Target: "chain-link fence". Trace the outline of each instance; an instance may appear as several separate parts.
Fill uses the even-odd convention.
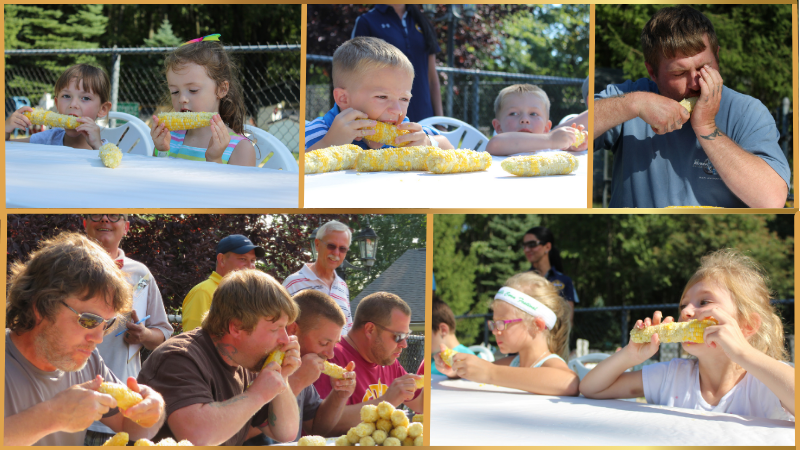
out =
[[[585,79],[473,70],[437,67],[442,91],[442,103],[445,116],[455,118],[470,124],[489,137],[493,130],[491,122],[495,118],[494,102],[500,90],[512,84],[525,83],[538,85],[546,92],[551,102],[550,119],[556,126],[564,116],[571,114],[579,114],[587,109],[581,89]],[[307,69],[309,76],[306,88],[306,120],[312,120],[323,115],[333,107],[332,86],[330,79],[332,57],[319,55],[307,55]]]
[[[5,50],[5,109],[6,117],[21,106],[40,106],[48,109],[54,107],[53,88],[60,73],[36,64],[36,58],[68,54],[78,57],[93,56],[99,65],[106,68],[112,82],[112,110],[131,114],[150,124],[152,114],[172,110],[163,69],[164,56],[174,48],[113,48],[96,49],[27,49]],[[225,49],[232,53],[239,66],[247,116],[245,122],[265,130],[276,137],[295,153],[299,153],[300,44],[280,44],[276,45],[254,45],[226,46]]]
[[[419,366],[425,357],[424,350],[424,345],[425,339],[424,335],[409,335],[407,339],[408,348],[404,349],[398,359],[400,363],[406,371],[406,372],[416,374],[419,368]]]

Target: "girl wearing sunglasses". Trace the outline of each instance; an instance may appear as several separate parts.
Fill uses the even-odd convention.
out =
[[[491,307],[493,311],[493,320],[488,321],[489,328],[495,336],[500,351],[507,354],[517,353],[517,356],[509,356],[491,363],[472,355],[461,353],[454,355],[452,368],[448,368],[437,354],[435,360],[437,369],[447,376],[458,376],[472,381],[519,389],[537,394],[550,395],[578,395],[579,377],[569,369],[564,359],[568,352],[569,321],[570,309],[553,286],[542,276],[528,272],[510,277],[496,295]]]

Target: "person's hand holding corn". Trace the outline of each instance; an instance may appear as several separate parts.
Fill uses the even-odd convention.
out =
[[[453,358],[453,370],[459,377],[477,382],[489,382],[491,376],[491,372],[495,365],[474,355],[463,353],[457,353]]]
[[[715,119],[720,107],[721,96],[723,83],[720,73],[709,65],[705,65],[700,69],[698,83],[700,86],[700,95],[691,112],[691,125],[698,137],[708,137],[720,132],[716,125]]]
[[[222,157],[231,139],[228,129],[222,120],[220,114],[215,114],[210,121],[210,126],[212,133],[206,152],[206,160],[210,162],[222,163]]]
[[[149,428],[157,425],[160,427],[165,417],[165,402],[160,394],[147,386],[138,384],[135,378],[129,377],[127,380],[127,388],[141,396],[142,400],[134,405],[125,409],[119,408],[122,415],[135,423],[142,428]]]
[[[690,114],[688,110],[682,106],[679,102],[665,96],[652,93],[643,92],[634,94],[640,94],[642,97],[636,105],[638,108],[638,116],[651,126],[655,133],[661,135],[680,129],[690,118]]]
[[[355,140],[360,140],[367,136],[373,135],[376,131],[372,127],[376,126],[377,122],[373,120],[369,120],[367,114],[352,108],[347,108],[335,117],[327,133],[323,139],[328,145],[343,145],[352,143]]]
[[[753,327],[743,330],[735,318],[720,308],[716,307],[710,309],[705,311],[702,315],[713,317],[717,324],[706,327],[703,332],[703,336],[704,344],[712,348],[720,347],[731,360],[740,366],[746,368],[748,360],[752,358],[754,351],[756,355],[761,353],[750,344],[744,334],[748,332],[748,337],[754,333],[758,329]]]
[[[164,121],[160,121],[157,116],[153,115],[152,117],[153,121],[151,132],[151,137],[155,145],[156,150],[160,152],[168,152],[170,149],[171,134]]]
[[[354,392],[356,384],[355,364],[352,360],[344,369],[342,374],[342,378],[330,377],[332,389],[331,394],[343,398],[349,398]]]
[[[103,146],[100,133],[101,128],[92,118],[86,117],[79,117],[76,119],[79,124],[75,130],[79,132],[83,135],[89,145],[95,150],[99,150]]]
[[[6,119],[5,126],[5,130],[6,140],[8,140],[15,129],[21,129],[23,130],[32,128],[32,124],[30,120],[24,113],[33,111],[33,108],[27,106],[23,106]]]
[[[650,337],[649,341],[642,343],[636,343],[633,337],[625,347],[621,351],[630,359],[629,364],[631,367],[641,363],[651,358],[658,351],[661,340],[659,334],[655,333]],[[673,323],[674,319],[671,315],[664,318],[661,311],[655,311],[653,315],[652,319],[648,317],[643,320],[637,320],[634,326],[634,332],[637,330],[643,330],[648,327],[663,324]]]
[[[455,355],[451,355],[451,356],[447,358],[443,358],[443,355],[453,353],[448,347],[443,344],[440,344],[440,351],[433,356],[434,360],[434,364],[437,370],[444,375],[448,376],[450,378],[458,378],[460,377],[456,374],[451,365],[449,365],[447,361],[451,362]]]
[[[566,151],[570,151],[577,152],[584,151],[588,149],[588,131],[586,131],[584,126],[576,123],[572,123],[570,128],[576,129],[580,134],[575,142],[571,146],[566,149]]]
[[[300,355],[300,347],[296,336],[291,336],[290,334],[288,342],[279,349],[284,352],[284,359],[280,371],[283,378],[288,381],[288,377],[295,373],[301,365],[302,363]]]
[[[383,397],[390,403],[396,406],[406,401],[409,401],[413,399],[417,389],[416,384],[417,375],[408,373],[393,380]]]
[[[56,431],[60,431],[73,433],[87,429],[93,422],[98,420],[111,409],[117,406],[115,399],[109,395],[97,392],[103,379],[99,376],[93,380],[73,386],[59,393],[46,402],[50,404],[47,410],[50,414],[50,423],[55,424]]]

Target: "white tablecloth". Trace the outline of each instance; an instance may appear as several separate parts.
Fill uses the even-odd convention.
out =
[[[681,445],[795,445],[795,422],[774,420],[659,406],[619,400],[593,400],[580,397],[543,396],[461,380],[454,381],[442,376],[432,375],[430,427],[431,445],[461,446],[534,445],[593,445],[658,446]]]
[[[304,187],[304,207],[311,208],[587,208],[588,157],[587,152],[575,153],[579,160],[579,168],[570,175],[539,177],[516,177],[504,171],[500,164],[506,157],[492,157],[492,164],[487,171],[455,174],[434,174],[427,172],[357,172],[353,170],[306,175]]]
[[[299,189],[299,175],[265,168],[232,166],[203,162],[125,154],[120,166],[115,169],[106,168],[99,159],[98,152],[66,147],[12,142],[5,142],[6,162],[6,207],[11,208],[292,208],[298,207]]]

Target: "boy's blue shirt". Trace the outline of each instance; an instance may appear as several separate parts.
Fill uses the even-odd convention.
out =
[[[306,121],[305,138],[305,150],[319,141],[326,135],[334,120],[340,112],[338,105],[334,105],[334,107],[323,116],[311,121]],[[423,131],[428,135],[440,135],[439,131],[430,127],[422,126]],[[366,150],[371,150],[364,140],[358,141],[353,140],[352,144],[356,145]],[[380,148],[393,148],[394,146],[385,145]],[[410,122],[407,116],[402,123]]]

